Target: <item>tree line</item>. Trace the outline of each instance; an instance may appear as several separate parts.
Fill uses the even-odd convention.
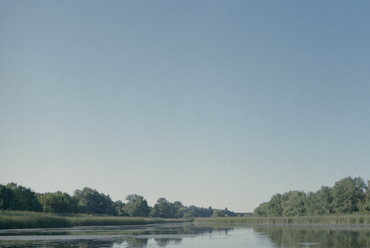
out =
[[[148,217],[174,218],[209,217],[237,216],[239,214],[229,211],[226,207],[224,210],[212,209],[212,207],[207,208],[197,207],[193,205],[188,207],[184,206],[180,201],[170,202],[163,198],[159,198],[153,207],[149,206],[145,198],[136,194],[131,194],[126,197],[127,202],[125,203],[119,200],[114,202],[109,196],[98,192],[97,190],[86,187],[81,190],[75,190],[73,196],[59,191],[52,193],[36,193],[30,189],[13,183],[5,185],[0,185],[0,210],[11,210],[30,211],[55,213],[92,214],[110,215],[115,216]]]
[[[365,213],[370,213],[370,181],[367,181],[368,185],[366,185],[363,179],[359,177],[352,178],[348,177],[337,181],[333,187],[322,186],[319,191],[306,193],[302,191],[290,191],[283,194],[274,194],[269,201],[262,203],[254,210],[253,215],[256,216],[272,217],[285,216],[303,216],[327,214],[349,214],[358,212]]]

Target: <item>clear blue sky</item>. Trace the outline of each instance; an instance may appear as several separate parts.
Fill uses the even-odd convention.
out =
[[[251,211],[274,194],[291,190],[316,191],[323,185],[332,186],[337,181],[348,176],[370,179],[370,1],[128,1],[4,1],[0,6],[0,184],[15,182],[41,193],[60,190],[69,194],[86,186],[110,195],[113,200],[124,200],[128,194],[136,193],[143,196],[152,207],[158,198],[163,197],[172,202],[178,200],[187,206],[192,205],[244,212]]]

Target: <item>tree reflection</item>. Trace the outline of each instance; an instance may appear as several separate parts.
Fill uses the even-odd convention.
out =
[[[292,226],[288,227],[266,226],[253,227],[254,231],[267,236],[277,247],[285,247],[296,246],[300,244],[306,246],[311,244],[315,247],[331,248],[338,247],[354,248],[361,247],[370,247],[370,230],[340,229],[329,229],[321,227],[302,227]]]
[[[129,248],[134,247],[146,247],[147,243],[148,243],[148,239],[144,238],[145,239],[137,238],[125,238],[124,241],[126,242],[127,246],[124,246]],[[114,247],[113,245],[112,247]]]
[[[182,239],[183,238],[154,238],[155,241],[157,245],[161,247],[165,247],[167,245],[171,243],[181,243]]]
[[[158,247],[165,247],[170,244],[178,244],[182,242],[183,237],[190,236],[210,234],[214,232],[223,233],[227,235],[230,230],[235,229],[232,227],[215,226],[213,227],[190,224],[179,224],[177,225],[155,225],[139,226],[128,228],[127,227],[120,229],[116,227],[104,228],[98,228],[94,227],[81,229],[79,232],[67,232],[63,233],[66,238],[53,240],[52,236],[56,235],[60,237],[60,231],[59,230],[51,232],[47,236],[51,239],[40,241],[35,240],[31,241],[20,240],[4,241],[0,241],[0,248],[12,248],[39,247],[68,248],[112,247],[113,248],[132,248],[147,247],[150,240],[154,241]],[[32,233],[28,236],[45,236],[41,229],[39,232]],[[71,237],[77,235],[83,238],[81,239],[71,239]],[[18,234],[15,230],[14,235]]]

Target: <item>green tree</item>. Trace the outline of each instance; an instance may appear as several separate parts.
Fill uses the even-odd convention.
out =
[[[74,195],[79,201],[79,211],[81,212],[85,212],[90,214],[94,213],[96,214],[100,214],[117,215],[115,204],[114,204],[109,196],[109,195],[100,194],[99,192],[93,189],[86,187],[81,191],[82,190],[75,190]]]
[[[195,217],[190,213],[188,208],[183,206],[183,207],[178,208],[176,214],[175,213],[175,218],[184,218]]]
[[[225,217],[225,213],[223,211],[219,210],[215,210],[217,209],[213,210],[213,213],[211,217]]]
[[[116,208],[117,215],[120,216],[128,216],[128,214],[125,210],[125,203],[123,203],[120,199],[118,202],[117,200],[114,204]]]
[[[366,191],[364,199],[360,205],[360,207],[359,211],[365,213],[370,213],[370,182],[369,180],[367,181],[368,185],[366,189]]]
[[[273,196],[272,197],[268,203],[267,204],[267,216],[275,217],[280,216],[282,216],[283,212],[283,208],[282,203],[283,203],[283,199],[281,194],[277,194]]]
[[[164,198],[159,198],[153,208],[151,212],[150,211],[150,216],[153,217],[168,218],[172,217],[171,214],[172,211],[171,210],[172,204]]]
[[[141,196],[136,194],[131,194],[126,197],[126,201],[127,199],[128,201],[125,206],[125,212],[129,214],[129,216],[135,217],[138,216],[144,217],[148,217],[150,212],[150,209],[148,205],[146,200]]]
[[[11,209],[14,203],[15,199],[15,195],[12,189],[9,188],[3,185],[0,185],[0,210],[6,210]]]
[[[337,213],[352,213],[358,211],[362,202],[365,198],[365,191],[367,187],[364,182],[360,177],[353,178],[347,177],[335,183],[332,189],[333,199],[333,207]]]
[[[13,201],[9,210],[13,210],[34,211],[42,211],[42,206],[38,200],[35,194],[30,188],[26,188],[22,186],[17,186],[17,184],[15,183],[8,183],[6,187],[14,192],[14,196]]]
[[[170,204],[171,210],[171,212],[170,217],[173,218],[181,218],[183,217],[183,213],[182,211],[178,211],[183,208],[184,208],[183,204],[179,201],[176,201]]]
[[[213,214],[213,209],[211,207],[207,208],[197,207],[193,205],[189,206],[191,207],[188,207],[190,213],[195,217],[211,217]]]
[[[196,217],[193,212],[189,211],[188,207],[187,209],[186,207],[187,211],[185,212],[184,210],[183,218],[191,218]]]
[[[261,203],[258,207],[254,209],[253,215],[261,217],[267,217],[268,215],[267,216],[268,210],[268,202],[263,202],[265,203]]]
[[[311,192],[309,192],[306,196],[305,200],[306,214],[307,215],[314,215],[321,214],[320,209],[320,203],[315,193]]]
[[[283,205],[283,216],[300,216],[305,215],[306,210],[305,207],[305,198],[306,196],[304,192],[296,191],[289,191],[283,195],[283,198],[286,198],[287,200],[283,202],[282,207]]]
[[[239,215],[237,214],[236,213],[231,211],[227,209],[227,207],[223,210],[222,211],[225,215],[226,216],[231,217],[235,217]]]
[[[45,212],[60,213],[76,213],[78,210],[78,199],[75,197],[71,197],[69,194],[65,193],[60,192],[62,191],[58,191],[54,193],[50,193],[40,194],[38,197],[40,203],[42,204],[44,213]]]
[[[370,199],[366,198],[361,204],[359,210],[360,212],[365,213],[370,213]]]
[[[327,214],[334,213],[333,204],[333,199],[334,199],[331,188],[326,186],[322,186],[321,189],[314,193],[316,197],[318,202],[316,207],[317,211],[317,214]]]

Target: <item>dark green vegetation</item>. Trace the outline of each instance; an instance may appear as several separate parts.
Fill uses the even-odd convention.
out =
[[[198,218],[194,219],[194,223],[215,224],[370,224],[370,214],[362,214],[340,215],[332,215],[303,216],[283,217],[235,217],[213,218]]]
[[[129,217],[107,216],[96,216],[84,214],[60,214],[36,212],[20,211],[0,211],[0,229],[27,228],[54,228],[61,227],[84,226],[118,225],[138,225],[160,223],[187,221],[186,219],[179,220],[179,219],[146,218],[142,217]]]
[[[11,182],[5,186],[0,184],[0,228],[43,227],[60,227],[80,225],[120,225],[134,222],[128,217],[143,217],[134,223],[151,223],[155,219],[178,219],[183,218],[189,220],[198,217],[213,217],[215,218],[196,219],[195,222],[218,223],[335,223],[353,223],[357,224],[370,223],[370,194],[369,187],[365,184],[363,179],[347,177],[337,182],[332,188],[324,186],[316,192],[305,193],[301,191],[290,191],[283,194],[276,194],[267,202],[260,204],[254,211],[253,216],[235,213],[227,209],[221,210],[193,206],[186,207],[180,201],[170,202],[163,198],[159,198],[153,207],[149,206],[146,200],[141,195],[131,194],[126,197],[127,202],[118,201],[113,202],[109,196],[87,187],[81,190],[75,190],[73,196],[61,192],[38,194],[29,189]],[[34,213],[24,213],[20,211],[33,211]]]
[[[74,195],[70,196],[69,194],[58,191],[54,193],[46,193],[42,194],[33,192],[30,188],[26,188],[22,186],[18,186],[14,183],[10,183],[6,185],[0,185],[0,211],[7,211],[11,210],[40,212],[51,213],[78,214],[103,215],[111,216],[132,217],[174,218],[184,218],[220,216],[237,216],[237,214],[228,210],[220,210],[212,209],[212,207],[204,208],[193,206],[186,207],[179,200],[172,203],[163,198],[159,198],[154,206],[150,207],[144,197],[136,194],[131,194],[126,197],[127,202],[118,201],[113,202],[109,196],[90,188],[86,187],[81,190],[75,190]]]
[[[313,192],[305,193],[301,191],[290,191],[283,194],[276,194],[267,202],[260,204],[254,211],[254,216],[269,217],[277,217],[281,216],[285,217],[294,216],[311,216],[327,214],[341,214],[364,213],[370,213],[370,194],[369,187],[365,184],[363,179],[359,177],[354,178],[348,177],[335,183],[333,187],[322,186],[320,190]]]
[[[36,211],[42,211],[42,206],[38,200],[34,192],[30,189],[22,186],[18,186],[14,183],[10,183],[5,186],[0,184],[0,210],[13,210]]]
[[[318,227],[314,228],[301,226],[273,226],[262,225],[258,226],[254,226],[253,230],[258,233],[265,235],[274,243],[274,247],[326,247],[324,248],[333,247],[345,247],[347,248],[370,247],[370,235],[368,228],[354,228],[344,229],[325,227]]]

